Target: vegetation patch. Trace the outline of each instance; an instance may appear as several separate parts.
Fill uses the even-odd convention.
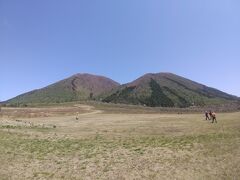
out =
[[[171,99],[166,96],[163,92],[160,86],[155,80],[151,79],[150,84],[151,90],[152,92],[150,97],[145,100],[145,104],[151,107],[155,107],[159,106],[164,107],[173,107],[174,105],[174,104]]]

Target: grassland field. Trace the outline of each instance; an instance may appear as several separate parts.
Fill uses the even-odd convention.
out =
[[[194,179],[199,180],[211,179],[215,180],[224,179],[234,180],[240,179],[240,112],[222,113],[217,113],[218,124],[205,120],[203,113],[158,112],[150,108],[126,107],[112,108],[108,106],[79,104],[58,106],[28,108],[2,108],[0,120],[0,179],[4,180],[13,179],[95,179],[162,179]]]

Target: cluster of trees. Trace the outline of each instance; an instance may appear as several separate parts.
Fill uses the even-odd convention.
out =
[[[147,106],[154,107],[158,106],[165,107],[173,107],[174,105],[173,101],[164,94],[160,86],[155,80],[151,79],[150,84],[151,90],[152,92],[150,97],[146,99],[145,98],[145,103]]]
[[[107,103],[111,102],[116,103],[125,103],[129,104],[130,103],[134,104],[138,104],[138,101],[135,96],[134,98],[131,94],[133,90],[134,92],[135,86],[131,87],[126,87],[123,89],[119,91],[119,90],[116,92],[107,97],[108,98],[103,99],[103,102],[107,102]]]

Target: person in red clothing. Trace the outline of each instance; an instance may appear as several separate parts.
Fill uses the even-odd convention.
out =
[[[212,120],[212,111],[210,109],[209,114],[210,117],[209,120]]]

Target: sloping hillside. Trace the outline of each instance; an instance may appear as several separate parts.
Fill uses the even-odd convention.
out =
[[[121,86],[112,91],[103,101],[106,102],[120,103],[131,104],[140,104],[154,107],[158,106],[167,107],[187,107],[195,105],[199,106],[211,104],[217,104],[226,103],[237,100],[238,98],[218,90],[198,83],[171,73],[160,73],[156,74],[147,74],[130,83]]]
[[[116,82],[108,78],[102,76],[98,76],[89,74],[77,74],[65,79],[44,88],[32,91],[18,96],[14,98],[7,101],[7,103],[12,103],[10,104],[19,103],[50,103],[67,102],[81,100],[94,99],[101,94],[110,91],[114,88],[115,88],[120,85]]]

